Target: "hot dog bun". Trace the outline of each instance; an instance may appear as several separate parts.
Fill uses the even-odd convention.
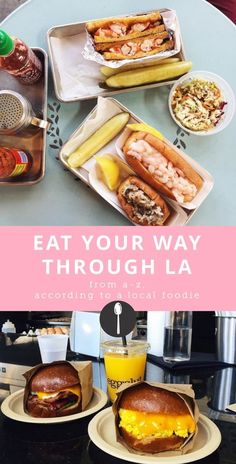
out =
[[[128,163],[135,172],[138,175],[150,185],[170,198],[177,201],[180,203],[192,201],[198,190],[200,190],[203,184],[203,181],[199,174],[194,170],[186,160],[182,158],[180,154],[172,147],[167,144],[167,143],[152,135],[144,132],[133,132],[126,141],[123,150],[126,159]],[[183,201],[178,201],[178,200],[173,192],[173,188],[168,187],[165,183],[161,182],[155,173],[151,173],[149,169],[136,157],[132,153],[132,143],[144,140],[146,142],[158,152],[165,157],[167,161],[172,163],[174,168],[176,168],[182,172],[184,176],[195,188],[195,195],[191,195],[187,193],[183,195]],[[154,158],[158,153],[154,153]]]
[[[146,226],[149,225],[154,226],[163,225],[166,221],[170,214],[168,207],[165,201],[160,197],[156,191],[140,179],[134,176],[128,176],[120,185],[117,193],[118,199],[123,209],[126,213],[130,220],[137,224]]]
[[[196,424],[185,401],[176,393],[157,387],[146,384],[140,384],[122,391],[118,405],[118,416],[116,419],[119,432],[128,447],[137,451],[153,454],[168,450],[172,450],[179,449],[189,435],[193,433],[196,429]]]

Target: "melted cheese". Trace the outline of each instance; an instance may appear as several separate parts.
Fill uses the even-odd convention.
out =
[[[123,428],[135,437],[141,439],[152,436],[158,438],[164,438],[172,436],[174,434],[181,437],[188,437],[189,434],[194,432],[196,427],[194,419],[190,415],[169,415],[146,413],[139,412],[131,410],[126,410],[121,408],[119,411],[120,418],[120,422],[119,426]]]
[[[41,400],[55,397],[57,396],[59,392],[68,392],[68,391],[74,394],[76,394],[79,398],[81,394],[81,390],[80,386],[74,386],[76,387],[72,387],[60,390],[58,392],[54,393],[39,392],[35,392],[35,393],[38,397]]]

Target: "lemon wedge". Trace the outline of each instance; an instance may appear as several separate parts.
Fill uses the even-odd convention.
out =
[[[111,191],[116,190],[120,182],[120,170],[117,162],[108,154],[107,155],[99,156],[100,157],[95,157],[97,163],[100,169],[100,172],[102,180],[105,184]]]
[[[164,140],[164,137],[158,130],[147,124],[141,123],[136,123],[134,124],[128,124],[127,127],[134,131],[139,131],[148,133],[160,139],[160,140]]]

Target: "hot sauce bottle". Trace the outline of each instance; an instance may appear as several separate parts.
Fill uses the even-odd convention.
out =
[[[17,38],[10,37],[6,32],[0,29],[0,70],[1,68],[17,78],[24,84],[33,84],[39,80],[42,74],[42,65],[40,61],[35,54],[32,49],[25,44],[21,39]]]
[[[31,166],[32,162],[30,155],[24,151],[19,149],[3,147],[0,147],[0,178],[15,177],[24,174],[29,171]]]

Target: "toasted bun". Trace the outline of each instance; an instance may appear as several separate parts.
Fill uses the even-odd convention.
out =
[[[47,393],[56,392],[76,385],[79,383],[79,379],[77,371],[70,364],[65,362],[61,364],[49,365],[43,367],[32,377],[30,385],[30,390],[34,392],[38,391]]]
[[[112,42],[116,43],[124,40],[125,39],[126,41],[140,37],[144,37],[148,35],[153,34],[159,33],[165,31],[165,26],[166,25],[162,24],[161,25],[150,27],[142,32],[132,33],[127,34],[127,35],[115,38],[112,37]],[[98,44],[111,42],[111,38],[109,37],[94,36],[94,40],[96,48]]]
[[[126,389],[122,394],[121,399],[119,403],[119,408],[138,411],[141,412],[157,414],[161,414],[184,415],[189,414],[189,410],[183,399],[177,394],[163,389],[146,384],[142,384]]]
[[[161,32],[154,34],[156,35],[149,35],[146,37],[142,37],[135,38],[130,42],[134,43],[138,43],[136,44],[143,43],[145,40],[150,39],[155,39],[153,40],[160,39],[165,39],[169,37],[169,33],[166,31],[162,32]],[[103,51],[108,51],[112,48],[117,46],[121,47],[125,44],[130,41],[126,38],[122,40],[117,44],[116,45],[115,40],[113,44],[113,40],[109,43],[105,43],[97,44],[95,48],[99,51],[105,52]]]
[[[96,32],[96,30],[102,27],[103,28],[111,25],[112,24],[122,23],[128,25],[149,21],[154,21],[163,20],[159,11],[158,11],[150,13],[141,15],[132,16],[118,17],[113,17],[97,20],[92,21],[86,23],[86,27],[88,31],[88,32],[92,33]]]
[[[122,393],[119,403],[118,412],[120,408],[146,413],[184,416],[190,414],[187,406],[182,398],[176,393],[165,390],[158,387],[154,387],[147,384],[142,384],[129,388]],[[163,451],[179,449],[184,442],[185,438],[174,435],[164,438],[157,438],[152,436],[140,439],[137,438],[123,428],[123,427],[119,427],[120,433],[129,449],[145,453],[155,454]]]
[[[174,435],[170,437],[166,438],[150,438],[148,437],[144,439],[138,439],[131,435],[126,430],[122,429],[122,435],[128,446],[132,449],[146,453],[155,454],[164,451],[172,451],[180,448],[184,441],[184,438]]]
[[[174,41],[172,40],[168,40],[161,45],[156,47],[148,52],[142,51],[140,51],[133,55],[124,55],[121,53],[108,52],[104,51],[103,55],[106,60],[127,60],[125,59],[131,60],[144,57],[147,56],[151,56],[159,53],[164,51],[172,49],[174,45]]]
[[[203,183],[202,179],[200,176],[190,165],[173,147],[169,146],[166,142],[161,140],[153,135],[142,132],[133,132],[127,139],[123,149],[126,159],[128,163],[135,172],[137,174],[149,184],[154,188],[158,190],[172,199],[176,201],[176,199],[171,190],[166,185],[162,183],[148,171],[144,165],[136,158],[128,153],[131,144],[135,141],[140,140],[144,140],[152,146],[170,161],[172,162],[175,167],[180,169],[184,174],[188,180],[194,184],[198,190],[202,187]],[[185,197],[185,202],[191,201],[192,198]]]
[[[143,226],[150,225],[154,226],[163,225],[169,216],[170,212],[166,203],[158,194],[157,192],[144,182],[140,179],[135,176],[130,176],[124,180],[120,185],[117,193],[118,199],[123,209],[127,215],[133,222]],[[156,203],[156,205],[160,206],[162,211],[163,215],[160,222],[153,224],[149,224],[148,220],[141,220],[135,215],[134,211],[134,207],[128,203],[124,195],[125,188],[132,184],[135,185],[148,195],[148,197]]]

